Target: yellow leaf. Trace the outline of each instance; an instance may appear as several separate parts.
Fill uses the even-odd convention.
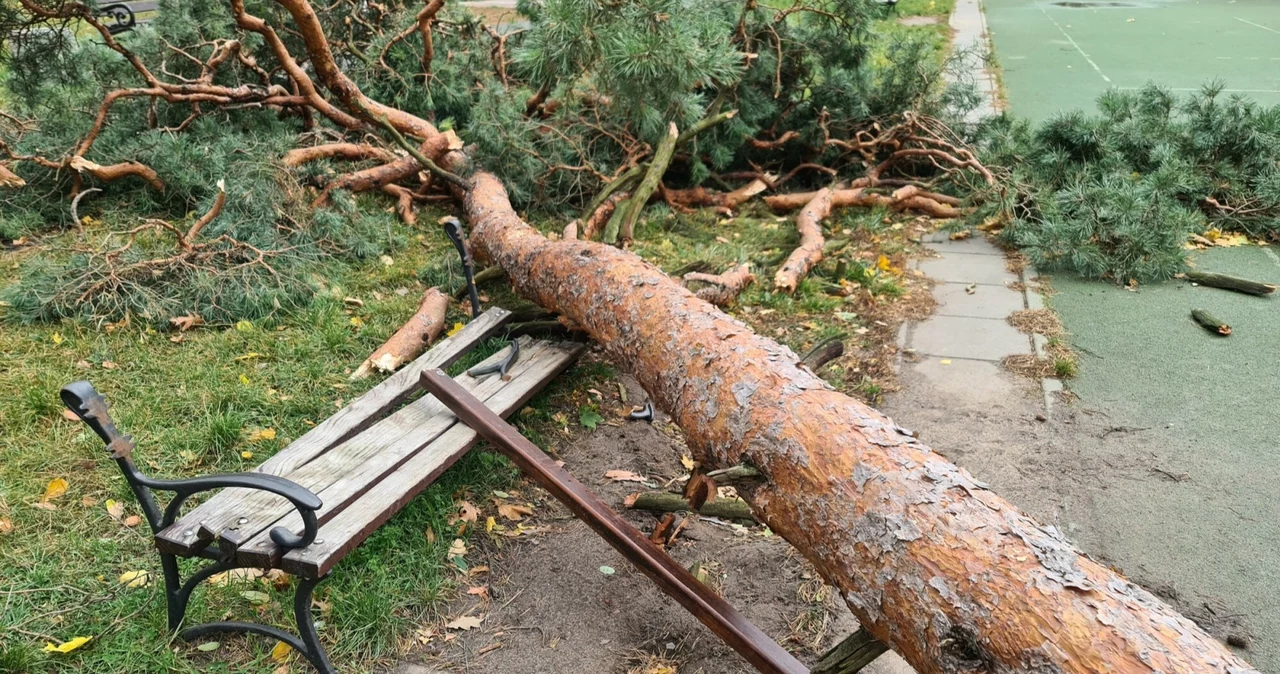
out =
[[[940,364],[945,365],[949,365],[953,362],[949,359],[941,359]]]
[[[47,643],[43,650],[45,652],[69,653],[78,649],[89,643],[93,637],[76,637],[68,641],[56,646],[51,643]]]
[[[464,324],[460,322],[456,322],[448,332],[446,336],[451,336],[464,328]]]
[[[242,384],[247,386],[250,385],[250,381],[244,374],[240,374],[239,379]]]
[[[364,323],[362,319],[357,316],[352,316],[349,321],[351,325],[357,328],[363,327]]]
[[[288,644],[283,642],[278,642],[271,652],[271,658],[276,662],[284,662],[289,656],[292,651],[292,647]]]
[[[52,480],[48,483],[40,502],[45,503],[55,500],[63,496],[66,492],[68,488],[68,482],[63,478],[59,477]]]
[[[55,331],[52,335],[51,339],[55,345],[61,345],[65,341],[61,334]]]
[[[686,470],[692,471],[696,465],[690,456],[686,454],[681,456],[681,463]]]
[[[272,440],[276,438],[276,432],[274,428],[267,428],[254,431],[249,435],[248,440],[250,442],[259,442],[265,440]]]
[[[245,320],[240,320],[235,325],[235,329],[239,332],[251,332],[254,326],[251,321]]]
[[[118,520],[123,517],[124,508],[123,504],[112,499],[108,499],[105,503],[105,508],[110,516]]]
[[[251,352],[238,356],[234,358],[235,361],[240,362],[259,358],[261,354],[254,352]]]
[[[124,573],[119,576],[119,582],[129,588],[139,588],[144,587],[150,584],[151,578],[150,572],[143,570],[138,570],[134,571],[129,571]]]
[[[245,460],[251,460],[254,456],[252,451],[245,450],[240,453],[241,458]]]
[[[891,264],[890,260],[883,254],[879,256],[877,262],[877,266],[880,270],[885,271],[889,270]]]
[[[486,533],[492,533],[496,525],[496,521],[493,516],[489,516],[486,518],[485,529]]]

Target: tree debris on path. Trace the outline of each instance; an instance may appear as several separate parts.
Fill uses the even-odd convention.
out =
[[[1202,327],[1215,334],[1222,336],[1230,336],[1232,333],[1232,328],[1227,324],[1216,317],[1204,309],[1197,308],[1191,311],[1191,315],[1194,321]]]
[[[1188,281],[1201,285],[1217,288],[1231,290],[1242,293],[1259,296],[1265,296],[1273,294],[1277,289],[1277,285],[1260,282],[1224,274],[1191,270],[1184,275]]]

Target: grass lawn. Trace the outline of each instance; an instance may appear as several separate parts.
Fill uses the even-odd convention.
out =
[[[145,523],[130,528],[107,512],[108,499],[124,504],[123,520],[140,513],[126,484],[98,439],[80,423],[65,419],[56,393],[63,384],[84,377],[110,398],[117,421],[137,440],[136,462],[149,475],[176,478],[251,469],[379,380],[348,383],[347,374],[413,312],[424,288],[418,273],[453,251],[442,234],[432,233],[421,245],[407,232],[397,233],[410,241],[388,265],[378,260],[355,266],[331,265],[325,290],[305,312],[275,320],[198,328],[185,333],[159,332],[139,324],[99,327],[75,323],[1,329],[0,422],[0,616],[0,672],[50,671],[121,672],[165,671],[268,672],[279,665],[268,656],[274,644],[262,639],[227,638],[212,652],[167,640],[159,566]],[[492,488],[509,485],[517,473],[498,455],[476,450],[358,549],[317,592],[325,607],[322,634],[342,671],[363,671],[374,659],[395,653],[410,630],[433,618],[433,607],[448,595],[459,574],[442,560],[453,535],[447,521],[461,492],[472,491],[482,500]],[[199,622],[233,616],[291,628],[291,588],[251,579],[196,591],[188,618]],[[571,373],[533,401],[534,410],[548,410],[548,401],[584,383]],[[68,655],[40,653],[45,641],[64,641],[81,636],[95,637],[89,645]],[[36,508],[50,480],[66,479],[67,493],[49,502],[57,509]],[[155,573],[158,581],[141,588],[124,587],[118,577],[131,570]],[[4,265],[5,283],[12,280],[26,253],[9,253]],[[472,362],[502,346],[493,339],[473,354]],[[551,417],[546,412],[520,416],[534,426]],[[38,242],[54,249],[70,235]],[[578,367],[579,375],[606,374],[607,370]],[[270,429],[275,438],[253,440],[255,432]],[[348,296],[365,302],[362,308],[343,302]]]

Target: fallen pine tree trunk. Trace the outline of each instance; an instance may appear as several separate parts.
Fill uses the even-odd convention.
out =
[[[756,516],[805,555],[840,594],[867,631],[897,651],[922,674],[962,672],[1113,673],[1126,674],[1213,672],[1240,674],[1256,671],[1187,619],[1143,589],[1079,553],[1055,528],[1042,526],[869,407],[838,392],[801,366],[795,354],[699,299],[655,267],[626,252],[585,240],[548,240],[514,214],[502,184],[491,174],[476,172],[470,191],[456,190],[472,227],[475,254],[502,266],[519,292],[585,329],[617,363],[631,370],[656,403],[673,413],[698,461],[709,467],[753,465],[765,478],[757,485],[738,489]],[[456,152],[445,161],[458,171],[466,160]]]

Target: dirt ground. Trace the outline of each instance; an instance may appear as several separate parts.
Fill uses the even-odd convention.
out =
[[[889,396],[879,409],[919,434],[923,442],[968,471],[1043,523],[1054,525],[1085,552],[1153,592],[1222,641],[1256,642],[1247,611],[1195,586],[1172,582],[1167,574],[1148,567],[1154,546],[1134,543],[1168,536],[1195,523],[1163,520],[1156,514],[1142,522],[1119,514],[1142,506],[1136,502],[1147,501],[1146,509],[1159,512],[1162,500],[1194,498],[1186,492],[1196,487],[1177,459],[1177,439],[1159,429],[1134,426],[1125,419],[1069,398],[1058,397],[1047,416],[1038,382],[1006,374],[1007,390],[978,401],[962,390],[941,390],[915,371],[919,364],[906,363],[901,374],[901,390]],[[1255,655],[1248,650],[1236,650],[1246,660]],[[1207,565],[1216,564],[1212,557],[1194,561]],[[1179,556],[1185,559],[1195,553],[1184,551]],[[1166,495],[1161,499],[1152,499],[1153,492]]]
[[[480,627],[470,630],[442,630],[421,635],[428,642],[387,672],[398,674],[465,672],[476,674],[525,674],[529,672],[673,674],[735,674],[755,671],[565,509],[540,490],[526,485],[522,492],[537,504],[536,513],[526,525],[538,528],[535,534],[483,543],[467,555],[471,563],[490,567],[470,582],[487,589],[488,597],[464,593],[442,613],[446,622],[460,616],[484,617]],[[719,521],[693,521],[669,551],[685,567],[701,562],[711,585],[760,628],[807,664],[858,627],[857,623],[792,547],[757,524],[747,527]],[[624,508],[626,496],[649,487],[633,482],[614,482],[603,477],[607,470],[633,471],[658,486],[686,473],[680,459],[687,452],[678,432],[661,413],[653,424],[621,421],[576,433],[557,454],[568,470],[647,534],[659,519],[654,515]],[[865,670],[874,674],[895,674],[912,670],[890,653]],[[646,399],[641,388],[625,377],[630,401]]]

